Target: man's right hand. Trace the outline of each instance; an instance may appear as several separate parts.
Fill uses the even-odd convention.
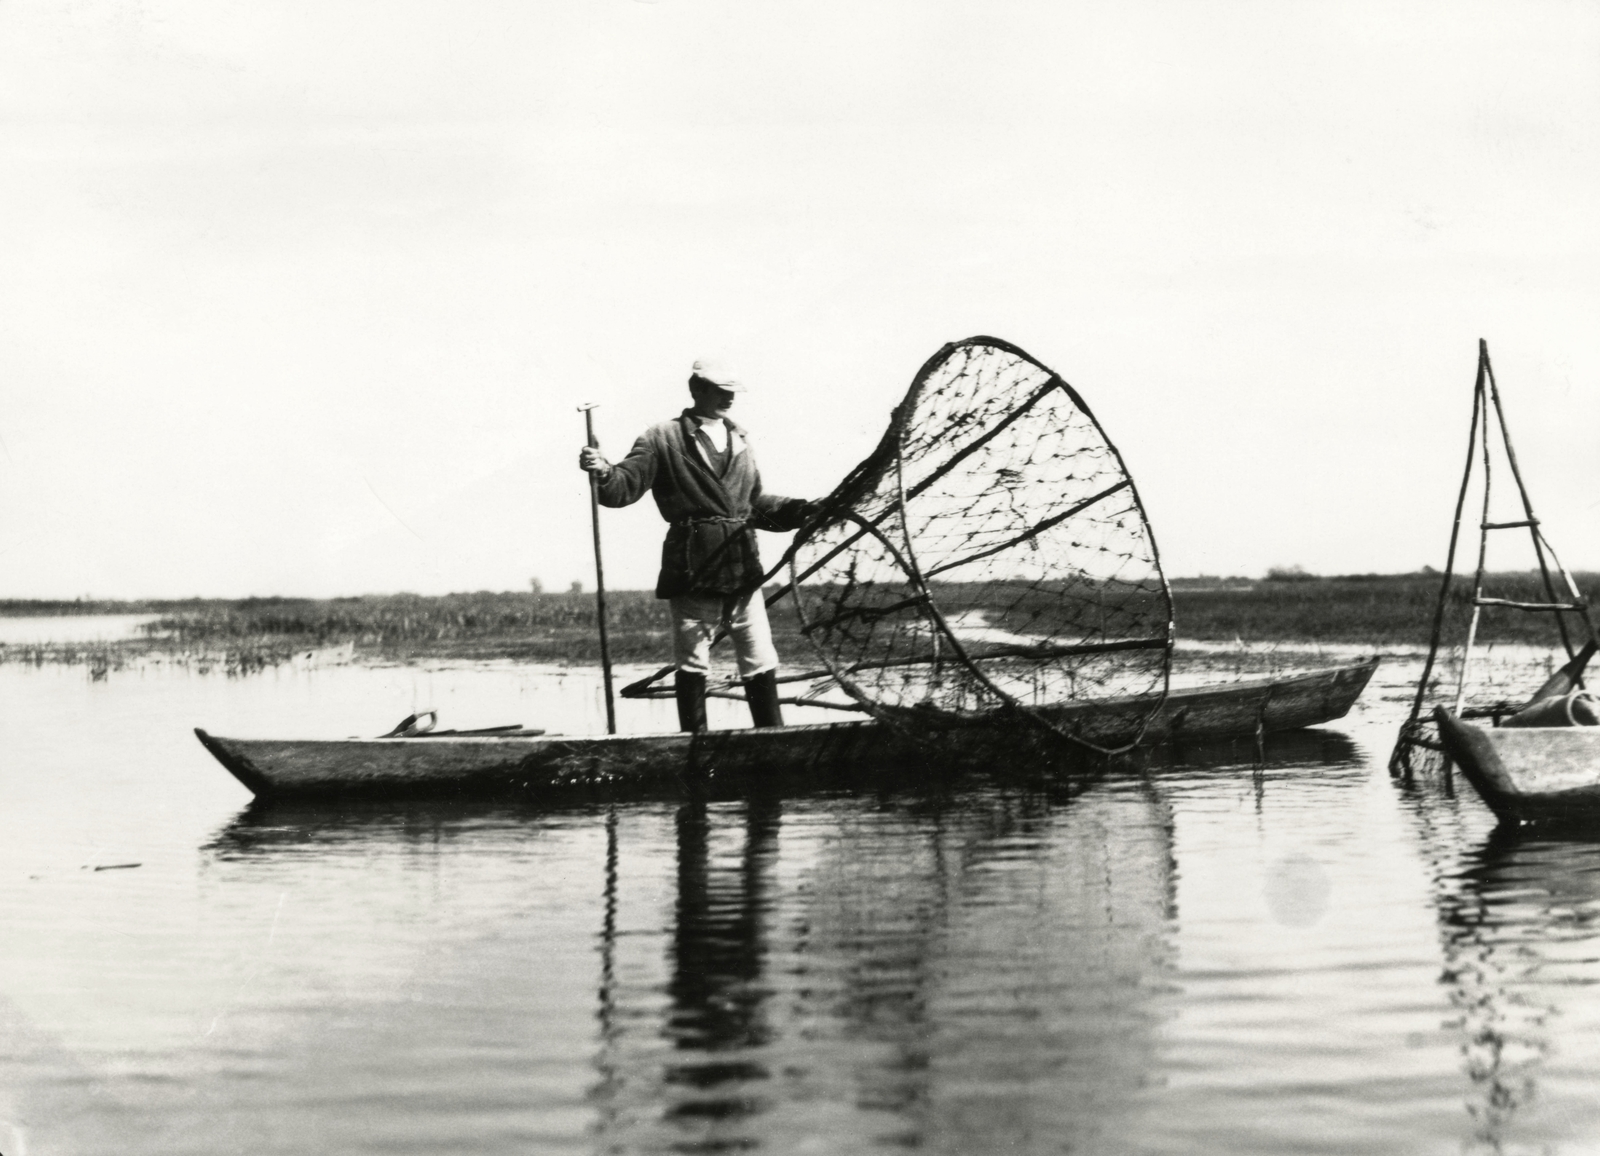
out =
[[[580,450],[579,463],[580,468],[592,474],[599,480],[604,480],[612,470],[611,466],[596,448],[585,447]]]

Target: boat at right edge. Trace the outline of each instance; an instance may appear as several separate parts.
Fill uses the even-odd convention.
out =
[[[1462,772],[1495,816],[1505,823],[1600,823],[1600,701],[1585,688],[1582,673],[1597,647],[1597,633],[1587,599],[1557,557],[1536,516],[1517,462],[1485,341],[1480,341],[1468,451],[1426,659],[1409,717],[1403,726],[1390,764],[1393,774],[1410,774],[1417,749],[1440,751]],[[1484,611],[1542,615],[1555,625],[1553,642],[1565,652],[1566,662],[1526,700],[1468,698],[1478,649]],[[1483,477],[1478,559],[1469,604],[1471,609],[1451,702],[1428,704],[1428,694],[1444,680],[1432,679],[1439,661],[1447,610],[1463,601],[1452,597],[1454,563],[1468,491],[1480,459]],[[1489,535],[1509,530],[1529,533],[1539,587],[1534,596],[1498,597],[1484,593]],[[1501,455],[1516,486],[1519,508],[1509,518],[1494,514],[1491,499],[1492,429],[1497,431]]]
[[[1507,726],[1487,727],[1458,719],[1441,705],[1434,713],[1443,747],[1499,819],[1510,822],[1592,822],[1600,819],[1600,726],[1516,728]]]

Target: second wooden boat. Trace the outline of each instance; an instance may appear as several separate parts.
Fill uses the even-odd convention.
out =
[[[1600,644],[1586,597],[1560,562],[1545,535],[1521,475],[1486,344],[1480,341],[1467,455],[1426,658],[1409,717],[1403,726],[1390,764],[1392,773],[1411,775],[1416,751],[1442,751],[1465,775],[1497,817],[1508,822],[1591,821],[1600,817],[1600,720],[1594,700],[1583,691],[1583,671]],[[1500,692],[1487,697],[1472,681],[1476,646],[1481,646],[1485,613],[1533,613],[1551,622],[1568,661],[1525,702],[1515,702]],[[1486,593],[1488,545],[1492,532],[1527,531],[1539,580],[1538,594],[1499,598]],[[1452,590],[1457,546],[1469,490],[1480,467],[1481,508],[1476,569],[1469,599]],[[1459,655],[1452,703],[1425,708],[1444,680],[1432,677],[1447,649],[1444,625],[1449,609],[1465,605],[1472,609]],[[1500,456],[1516,488],[1517,507],[1497,514],[1493,502],[1490,464]]]
[[[1434,716],[1445,750],[1498,818],[1510,822],[1591,822],[1600,818],[1600,727],[1489,727],[1462,720],[1443,707],[1438,707]]]

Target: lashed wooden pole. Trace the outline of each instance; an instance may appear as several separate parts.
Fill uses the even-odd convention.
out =
[[[594,553],[595,557],[597,611],[608,735],[616,733],[616,726],[611,662],[609,654],[607,612],[599,518],[598,481],[594,474],[589,474]],[[589,403],[576,408],[584,413],[588,448],[599,449],[591,414],[597,403]]]
[[[1559,600],[1547,563],[1539,519],[1535,515],[1520,470],[1512,442],[1485,341],[1480,339],[1481,356],[1487,373],[1488,388],[1495,410],[1509,467],[1518,489],[1538,566],[1549,603],[1557,604]],[[1556,612],[1555,620],[1562,644],[1570,660],[1577,654],[1568,633],[1563,613]],[[1580,602],[1574,589],[1574,602]]]
[[[1474,385],[1472,414],[1465,463],[1449,539],[1449,544],[1431,631],[1429,648],[1411,708],[1389,762],[1390,775],[1403,775],[1409,780],[1412,773],[1408,749],[1413,742],[1441,749],[1421,737],[1421,714],[1442,638],[1444,620],[1452,581],[1461,525],[1481,433],[1487,437],[1486,343],[1480,340],[1480,352]]]

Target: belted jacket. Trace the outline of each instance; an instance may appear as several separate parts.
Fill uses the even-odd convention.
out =
[[[754,530],[784,531],[799,528],[809,512],[808,502],[765,493],[745,430],[728,420],[730,434],[726,455],[710,454],[696,435],[698,423],[687,409],[678,418],[655,425],[645,432],[597,487],[600,504],[613,508],[631,505],[649,490],[668,525],[655,597],[670,598],[689,593],[739,594],[758,588],[763,573]]]

